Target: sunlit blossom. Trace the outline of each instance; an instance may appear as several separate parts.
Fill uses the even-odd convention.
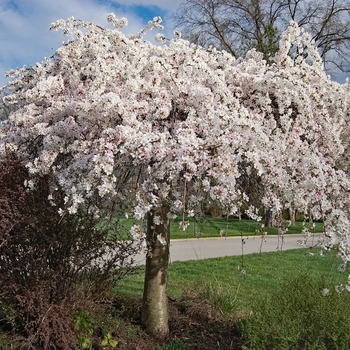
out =
[[[162,34],[158,33],[157,35],[156,33],[155,40],[159,42],[164,43],[166,42],[166,37]]]

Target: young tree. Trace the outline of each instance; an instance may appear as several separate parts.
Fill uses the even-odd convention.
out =
[[[311,35],[320,54],[328,72],[338,71],[349,72],[350,68],[349,54],[350,46],[350,7],[347,0],[329,0],[321,1],[299,0],[184,0],[174,15],[175,22],[183,31],[188,39],[205,47],[212,45],[218,48],[227,50],[236,57],[243,55],[253,47],[264,54],[264,59],[271,60],[278,49],[278,41],[282,33],[288,26],[291,20],[295,21]]]
[[[63,216],[85,207],[100,217],[111,204],[118,215],[132,211],[135,219],[148,219],[147,232],[139,224],[130,228],[134,238],[147,252],[142,318],[146,329],[156,336],[168,335],[167,279],[170,234],[169,221],[176,216],[182,216],[181,226],[184,230],[188,224],[187,217],[201,214],[203,202],[210,201],[230,216],[243,212],[258,221],[260,206],[275,213],[291,207],[325,222],[327,249],[337,242],[344,261],[349,259],[348,240],[349,176],[335,165],[345,152],[342,136],[348,121],[348,86],[332,82],[324,72],[321,59],[308,36],[294,22],[284,34],[273,64],[268,66],[261,54],[252,49],[244,58],[236,59],[225,51],[207,50],[179,38],[181,33],[175,32],[177,38],[159,46],[141,40],[145,30],[154,27],[160,28],[160,18],[156,17],[138,35],[127,38],[119,29],[127,22],[110,14],[107,19],[115,28],[108,29],[72,18],[52,24],[52,29],[59,29],[75,37],[58,49],[54,57],[46,60],[29,69],[23,68],[13,73],[14,79],[10,84],[17,92],[6,97],[6,103],[18,103],[18,107],[0,127],[0,150],[3,157],[10,150],[26,161],[26,165],[32,174],[51,174],[53,199],[57,188],[65,192],[65,205],[59,209]],[[261,197],[259,202],[252,194],[255,187]],[[157,41],[165,43],[164,35],[156,34]],[[306,46],[308,55],[301,53]]]

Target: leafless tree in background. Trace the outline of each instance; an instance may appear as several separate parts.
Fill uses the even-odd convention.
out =
[[[329,74],[336,72],[350,72],[350,0],[344,0],[213,0],[183,0],[177,12],[173,16],[175,23],[183,33],[183,37],[195,43],[205,47],[213,46],[220,49],[224,49],[236,57],[243,56],[249,49],[254,48],[263,53],[266,60],[271,61],[278,48],[280,35],[286,28],[291,20],[295,21],[306,31],[310,33],[314,40]]]

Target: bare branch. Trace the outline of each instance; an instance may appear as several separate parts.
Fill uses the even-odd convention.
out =
[[[287,27],[292,19],[309,33],[314,40],[328,72],[333,70],[342,71],[349,71],[349,61],[346,57],[350,44],[350,8],[348,0],[328,0],[322,1],[308,0],[184,0],[177,11],[173,16],[175,22],[184,32],[184,38],[206,47],[212,45],[220,49],[225,49],[236,57],[244,55],[248,50],[254,48],[263,53],[266,60],[270,61],[277,50],[280,35]]]

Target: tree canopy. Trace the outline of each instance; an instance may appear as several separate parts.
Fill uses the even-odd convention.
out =
[[[142,39],[143,32],[155,26],[161,28],[159,16],[137,35],[126,37],[119,29],[127,22],[110,14],[107,19],[115,28],[108,29],[72,18],[52,23],[52,27],[74,37],[57,50],[55,56],[33,66],[12,72],[13,79],[8,86],[16,92],[5,97],[5,103],[18,105],[0,127],[0,156],[4,159],[9,152],[15,152],[32,174],[51,175],[51,202],[55,203],[55,191],[59,188],[65,192],[65,205],[59,208],[61,215],[73,214],[80,210],[87,210],[101,216],[114,212],[125,213],[131,211],[136,219],[149,218],[147,242],[142,226],[132,226],[133,238],[147,249],[151,261],[156,248],[169,247],[169,234],[161,230],[167,220],[178,216],[183,217],[181,228],[187,227],[186,217],[201,214],[204,203],[213,202],[230,215],[236,215],[241,211],[259,221],[262,207],[277,212],[292,207],[325,223],[325,248],[339,243],[339,251],[346,263],[349,259],[349,175],[345,170],[349,163],[344,156],[349,118],[349,87],[330,80],[324,70],[322,60],[308,35],[293,22],[283,35],[273,64],[268,64],[261,53],[251,49],[243,58],[237,59],[227,52],[200,47],[180,38],[180,33],[175,31],[175,39],[167,41],[161,33],[155,36],[163,44],[155,45]],[[250,194],[256,189],[262,194],[259,203],[253,202]],[[36,186],[28,178],[28,186]]]

